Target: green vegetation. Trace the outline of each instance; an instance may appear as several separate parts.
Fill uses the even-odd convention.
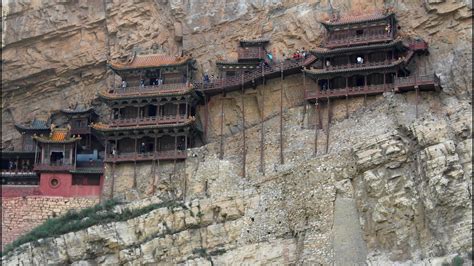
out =
[[[139,209],[125,209],[119,213],[113,211],[114,207],[120,204],[118,201],[113,200],[109,200],[104,203],[96,205],[92,207],[84,209],[78,212],[76,211],[70,211],[61,217],[48,219],[48,220],[28,233],[22,236],[10,244],[6,245],[2,255],[4,255],[23,244],[41,239],[43,238],[54,237],[71,232],[82,230],[95,225],[113,222],[125,221],[142,215],[157,209],[165,207],[173,209],[175,207],[181,206],[177,201],[169,201],[156,204],[152,204]]]

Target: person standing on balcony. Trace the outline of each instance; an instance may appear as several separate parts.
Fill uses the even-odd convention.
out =
[[[203,79],[204,83],[207,84],[210,82],[209,75],[206,73],[205,72]]]
[[[363,64],[364,62],[363,58],[359,56],[356,58],[357,65],[358,64]]]
[[[140,81],[140,88],[143,89],[144,89],[145,83],[145,82],[142,78]]]
[[[123,79],[122,83],[121,87],[122,85],[122,89],[124,92],[127,86],[127,82],[124,80]]]
[[[142,142],[140,148],[140,153],[145,153],[146,151],[146,146],[144,142]]]

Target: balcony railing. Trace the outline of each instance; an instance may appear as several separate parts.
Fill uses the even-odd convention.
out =
[[[336,39],[327,39],[325,43],[324,43],[327,48],[333,48],[343,46],[348,46],[361,44],[373,42],[384,41],[388,41],[393,39],[393,37],[388,33],[384,31],[383,32],[375,34],[352,35],[348,35],[343,37],[344,38]]]
[[[28,176],[33,176],[37,174],[32,170],[23,170],[17,169],[19,170],[11,169],[13,170],[2,169],[0,173],[1,173],[1,176],[11,177],[18,176],[23,176],[27,177]]]
[[[95,160],[96,161],[77,161],[76,164],[76,168],[101,168],[103,167],[103,163],[104,162]]]
[[[353,63],[354,64],[349,64],[333,65],[324,67],[321,71],[332,71],[336,70],[347,69],[362,68],[376,66],[383,66],[392,64],[398,61],[399,60],[385,60],[381,61],[367,61],[361,64]]]
[[[120,86],[116,86],[115,88],[108,91],[109,94],[121,95],[126,96],[134,95],[151,94],[157,94],[161,95],[182,93],[192,88],[189,83],[171,83],[169,84],[154,85],[142,86],[128,86],[124,88]]]
[[[342,88],[340,89],[318,90],[314,91],[305,91],[305,99],[309,100],[314,99],[332,97],[337,97],[358,95],[371,94],[375,94],[382,93],[386,91],[390,91],[393,89],[397,90],[402,89],[408,90],[413,89],[417,86],[424,86],[432,89],[432,87],[437,87],[441,84],[438,76],[434,75],[416,75],[418,76],[402,77],[398,77],[394,79],[394,83],[362,86]]]
[[[34,171],[68,171],[74,169],[74,165],[70,164],[53,163],[51,164],[45,163],[41,163],[39,164],[35,164],[34,169]]]
[[[251,47],[247,48],[239,48],[237,49],[238,57],[239,60],[260,59],[263,59],[265,55],[265,53],[261,47]]]
[[[182,150],[171,150],[167,151],[161,151],[153,152],[137,153],[133,152],[127,153],[120,153],[116,155],[108,155],[105,162],[114,162],[137,161],[157,160],[156,159],[162,160],[185,159],[187,158],[187,152]]]
[[[155,116],[151,117],[135,118],[128,118],[118,119],[112,120],[111,124],[111,127],[124,127],[140,125],[149,125],[172,124],[185,123],[188,119],[189,118],[183,115],[175,116],[177,115],[173,115],[171,116],[161,116],[157,117]]]

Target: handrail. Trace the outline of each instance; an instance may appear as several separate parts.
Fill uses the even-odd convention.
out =
[[[117,86],[108,91],[109,94],[128,95],[142,94],[153,93],[163,94],[180,93],[192,88],[191,83],[173,83],[169,84],[154,85],[138,86],[128,86],[124,88],[120,86]]]
[[[181,123],[186,122],[186,121],[188,117],[184,115],[169,115],[167,116],[156,116],[137,118],[121,118],[112,120],[110,125],[113,126],[135,125],[139,124],[143,125],[144,124],[160,124]]]
[[[262,68],[260,67],[253,71],[232,77],[228,78],[215,80],[211,82],[195,82],[192,84],[196,87],[194,88],[205,91],[207,90],[222,89],[233,87],[241,85],[243,79],[244,84],[257,80],[262,78]],[[308,57],[297,60],[289,59],[290,60],[285,60],[279,63],[276,62],[270,65],[265,65],[263,69],[265,76],[271,75],[282,71],[286,71],[292,69],[298,68],[306,65],[315,60],[315,57],[312,55],[308,55]]]

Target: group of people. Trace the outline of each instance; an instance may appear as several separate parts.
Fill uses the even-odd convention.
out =
[[[9,167],[8,165],[9,171],[18,170],[27,171],[32,170],[30,164],[29,160],[21,160],[21,163],[15,162],[14,160],[10,160],[9,163]],[[19,164],[21,165],[18,165]]]
[[[163,80],[160,78],[159,78],[152,81],[150,81],[150,85],[158,86],[163,84]],[[128,85],[127,81],[123,80],[121,84],[122,91],[123,90],[125,90],[128,86]],[[146,80],[142,79],[140,81],[140,88],[144,89],[145,85],[145,81]]]

